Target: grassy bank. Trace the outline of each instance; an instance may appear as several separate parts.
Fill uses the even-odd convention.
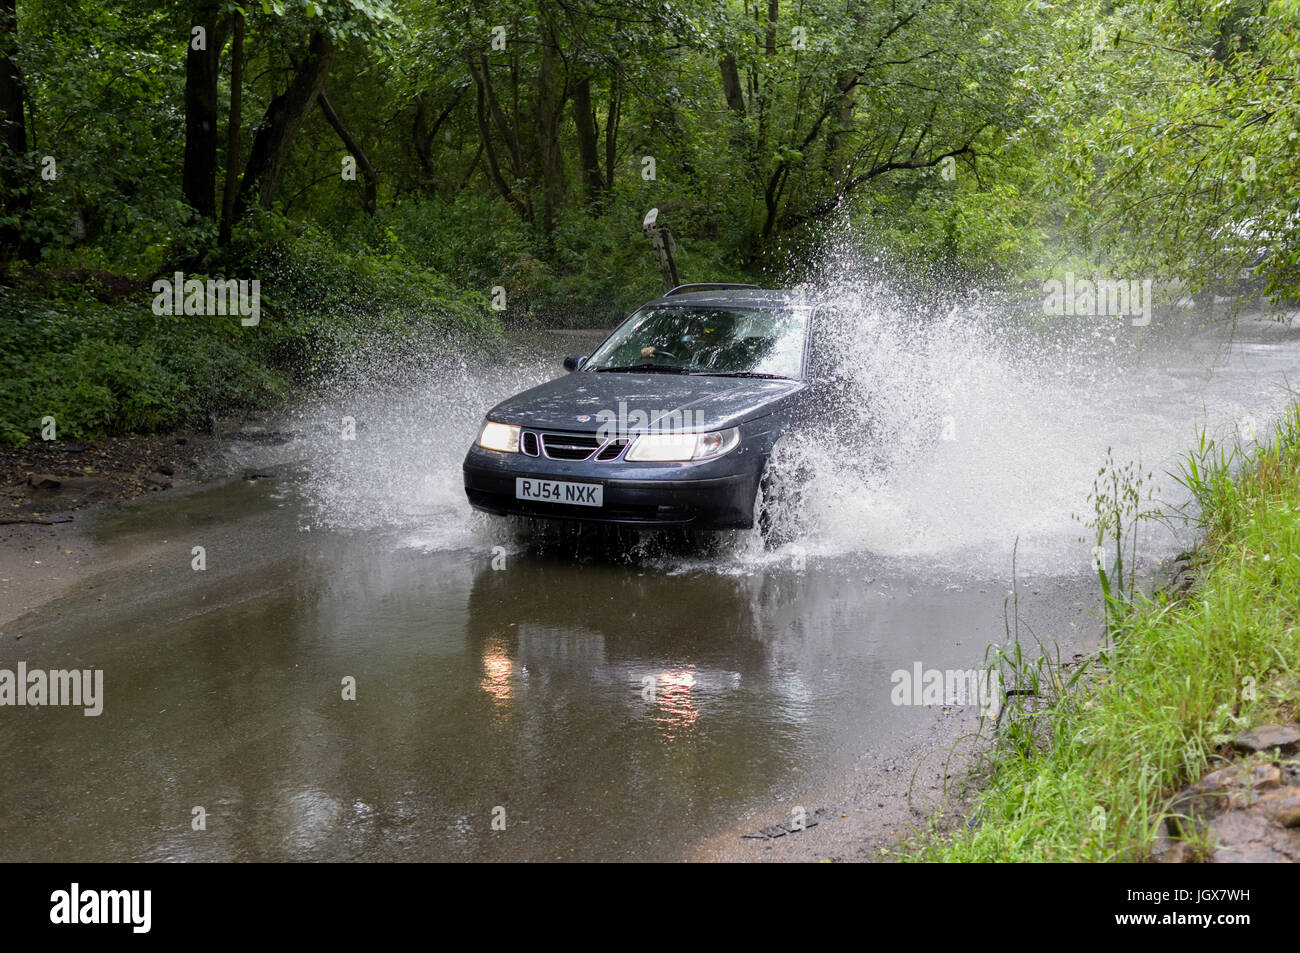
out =
[[[1300,424],[1300,410],[1293,406],[1268,445],[1243,454],[1206,440],[1186,457],[1184,478],[1200,506],[1205,538],[1197,553],[1199,584],[1184,597],[1139,597],[1122,611],[1099,666],[1055,698],[1048,711],[1031,717],[1007,711],[985,789],[978,799],[971,822],[955,834],[933,834],[909,846],[908,859],[931,861],[1138,861],[1148,859],[1171,796],[1228,757],[1230,735],[1246,727],[1300,716]],[[1064,686],[1064,673],[1051,669],[1047,680]]]

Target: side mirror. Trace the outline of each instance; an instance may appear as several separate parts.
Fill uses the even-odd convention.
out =
[[[570,372],[578,370],[587,360],[587,356],[566,356],[563,361],[563,365],[566,370]]]

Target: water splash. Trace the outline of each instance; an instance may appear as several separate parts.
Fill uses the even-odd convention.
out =
[[[723,546],[696,553],[657,544],[653,537],[622,548],[623,559],[672,571],[744,572],[793,560],[853,557],[932,569],[1005,575],[1015,545],[1022,573],[1083,571],[1089,564],[1091,543],[1078,542],[1088,532],[1072,515],[1091,516],[1086,499],[1110,446],[1117,461],[1140,460],[1169,507],[1185,503],[1164,473],[1191,442],[1198,423],[1226,432],[1249,416],[1262,431],[1288,398],[1281,384],[1299,365],[1295,330],[1269,320],[1244,320],[1234,331],[1170,310],[1142,329],[1111,318],[1043,317],[1036,289],[1015,300],[974,291],[905,293],[878,276],[856,250],[822,256],[822,271],[802,288],[819,305],[820,331],[845,392],[828,437],[801,440],[800,456],[808,468],[801,537],[776,551],[763,548],[751,534],[731,534]],[[483,360],[444,356],[419,364],[356,368],[299,411],[299,428],[308,435],[292,449],[306,467],[302,490],[309,525],[338,530],[391,532],[397,543],[441,550],[523,545],[500,521],[472,513],[464,499],[459,465],[487,409],[504,397],[558,375],[561,354],[591,349],[566,337],[534,333],[517,337],[507,352]],[[1186,542],[1156,529],[1141,544],[1149,560],[1170,554]],[[356,440],[341,439],[344,417],[356,420]]]
[[[420,361],[417,367],[405,362],[352,372],[333,381],[295,412],[297,428],[306,435],[293,448],[304,474],[301,486],[305,526],[340,531],[382,531],[395,534],[410,545],[442,550],[481,546],[486,541],[511,542],[495,522],[469,509],[464,493],[460,465],[488,409],[502,399],[554,376],[559,367],[516,342],[497,357],[443,355]]]
[[[1200,424],[1231,439],[1242,420],[1269,421],[1286,406],[1286,373],[1300,366],[1296,331],[1265,318],[1231,326],[1169,308],[1151,326],[1137,327],[1113,317],[1044,317],[1036,288],[1016,297],[971,290],[904,294],[883,280],[863,280],[860,252],[828,253],[809,287],[831,345],[833,369],[852,396],[836,409],[844,418],[832,441],[802,442],[802,456],[811,473],[801,548],[826,558],[865,553],[956,571],[1006,572],[1015,547],[1022,572],[1073,572],[1089,565],[1092,538],[1082,522],[1094,516],[1087,498],[1110,447],[1117,462],[1139,461],[1167,512],[1183,507],[1187,498],[1169,475]],[[1189,539],[1152,524],[1145,526],[1138,551],[1148,564],[1185,546]]]

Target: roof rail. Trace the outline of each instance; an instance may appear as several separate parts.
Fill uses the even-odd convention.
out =
[[[758,285],[739,283],[690,283],[677,286],[664,293],[663,297],[667,297],[682,293],[713,290],[736,289],[761,290]]]

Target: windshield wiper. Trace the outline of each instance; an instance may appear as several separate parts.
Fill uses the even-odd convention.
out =
[[[709,372],[692,372],[692,376],[715,376],[745,378],[772,379],[789,380],[790,378],[781,375],[750,371],[733,371],[729,372],[717,371],[711,371]]]
[[[630,365],[626,366],[596,367],[595,372],[624,372],[647,373],[667,373],[682,374],[689,373],[683,368],[678,366],[662,365]]]

